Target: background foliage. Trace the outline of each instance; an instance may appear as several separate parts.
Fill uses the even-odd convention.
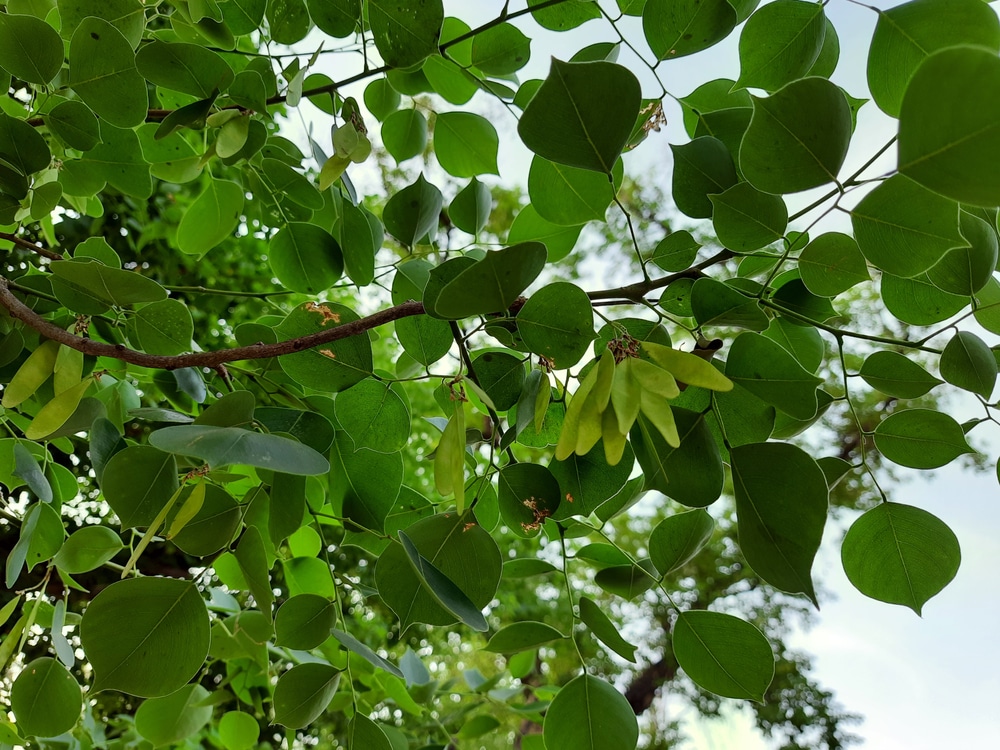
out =
[[[894,499],[879,483],[897,467],[930,471],[974,453],[967,435],[995,417],[998,264],[1000,23],[981,0],[914,0],[878,14],[867,63],[868,91],[846,91],[835,82],[840,39],[822,4],[806,2],[532,0],[494,12],[380,0],[8,0],[0,17],[0,72],[10,82],[0,115],[0,237],[7,250],[0,290],[2,408],[0,537],[5,551],[1,696],[9,706],[0,744],[57,747],[265,746],[602,748],[671,747],[681,735],[661,706],[660,687],[711,717],[729,698],[749,702],[759,728],[788,747],[845,747],[852,719],[784,640],[822,595],[811,569],[828,518],[842,508],[862,510],[842,541],[843,570],[862,594],[919,612],[958,571],[960,544],[943,519]],[[664,100],[679,105],[688,141],[673,144],[670,198],[624,169],[624,152],[663,148]],[[704,51],[738,33],[740,69],[685,93],[668,88],[670,60]],[[523,75],[530,58],[548,57],[552,34],[591,23],[607,41],[554,56],[543,80]],[[899,119],[898,136],[871,151],[856,118],[862,106]],[[526,196],[495,179],[514,140],[531,153]],[[938,406],[942,396],[962,393],[982,405],[982,416],[961,424]],[[898,158],[886,175],[871,167],[886,152]]]

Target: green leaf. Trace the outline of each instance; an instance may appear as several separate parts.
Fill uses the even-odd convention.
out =
[[[814,460],[799,447],[786,443],[758,443],[735,447],[730,451],[738,519],[740,547],[748,563],[758,575],[777,589],[791,593],[803,593],[816,604],[816,598],[811,573],[812,564],[821,540],[828,509],[828,488],[824,474]]]
[[[378,121],[384,121],[387,117],[398,109],[401,100],[399,93],[392,88],[385,78],[373,80],[366,88],[363,96],[366,108]],[[319,3],[325,7],[327,3]]]
[[[155,746],[172,745],[180,743],[197,733],[208,724],[212,717],[212,704],[204,704],[210,693],[199,684],[190,684],[169,695],[148,700],[139,707],[135,715],[136,731]]]
[[[497,155],[499,140],[496,130],[490,122],[482,116],[465,112],[444,112],[437,115],[434,130],[434,151],[443,170],[456,177],[471,177],[481,174],[499,174],[497,163]]]
[[[15,464],[13,475],[22,479],[41,502],[48,503],[52,502],[53,496],[52,488],[36,458],[20,441],[14,445],[13,452]]]
[[[413,570],[434,600],[462,622],[478,632],[488,631],[488,625],[481,611],[455,583],[419,553],[413,542],[404,531],[398,531],[398,537]]]
[[[984,220],[962,209],[959,216],[960,230],[970,247],[958,247],[947,252],[942,260],[928,270],[927,275],[929,280],[940,289],[958,295],[971,296],[985,287],[993,277],[993,272],[998,262],[998,244],[996,231]]]
[[[102,526],[87,526],[77,530],[66,539],[53,559],[53,563],[61,570],[70,574],[77,574],[91,571],[111,560],[124,546],[120,538],[112,529]]]
[[[388,0],[368,0],[368,18],[375,43],[380,55],[386,64],[394,68],[407,68],[417,64],[436,50],[444,19],[444,12],[441,0],[421,0],[406,4],[393,3]]]
[[[641,565],[628,564],[610,566],[598,571],[594,578],[594,582],[605,591],[628,600],[636,598],[654,586],[656,582],[652,572]],[[639,561],[651,568],[648,561]]]
[[[890,461],[906,467],[920,469],[934,469],[945,465],[962,455],[975,452],[968,444],[961,426],[951,417],[943,413],[927,409],[911,409],[894,413],[879,423],[874,434],[875,447]]]
[[[80,101],[71,100],[61,102],[53,107],[45,119],[46,124],[50,131],[66,144],[81,151],[88,151],[98,144],[101,139],[100,127],[99,122],[92,110]]]
[[[416,182],[393,194],[385,204],[382,217],[386,230],[403,244],[412,247],[428,235],[433,239],[443,204],[443,197],[437,187],[426,181],[421,173]]]
[[[756,189],[747,182],[741,182],[719,194],[709,196],[713,206],[713,225],[719,240],[726,248],[741,252],[756,250],[777,240],[784,234],[788,220],[787,207],[780,196],[767,194]]]
[[[486,352],[476,355],[473,360],[473,365],[481,387],[498,411],[503,412],[511,408],[518,400],[526,377],[523,359],[507,352]]]
[[[259,529],[255,526],[248,526],[242,536],[234,554],[240,569],[259,610],[263,613],[269,624],[272,622],[272,608],[274,597],[270,576],[267,552]]]
[[[536,241],[543,243],[547,249],[547,262],[555,262],[564,258],[571,253],[583,229],[582,225],[568,227],[554,224],[541,217],[533,205],[528,204],[516,215],[508,233],[508,243],[515,244]]]
[[[785,349],[770,339],[758,334],[747,332],[737,337],[732,346],[726,363],[726,374],[733,382],[742,386],[759,398],[798,419],[808,419],[815,415],[818,407],[816,391],[823,380],[808,371]]]
[[[209,556],[228,546],[235,536],[242,520],[243,510],[232,496],[221,488],[211,484],[205,484],[205,497],[200,509],[172,539],[172,543],[187,554],[200,557]],[[185,502],[189,499],[186,488],[178,500]]]
[[[166,298],[167,292],[160,284],[134,271],[127,271],[107,266],[97,261],[85,260],[67,260],[53,262],[50,267],[54,275],[63,279],[69,284],[84,290],[92,296],[113,305],[122,307],[138,303],[155,302]]]
[[[83,647],[96,675],[91,691],[114,690],[142,697],[156,697],[170,694],[181,688],[201,669],[208,653],[210,630],[207,610],[199,592],[191,582],[176,579],[146,577],[126,579],[111,584],[97,595],[84,612],[80,635]],[[122,628],[122,617],[128,615],[128,628]]]
[[[1000,158],[1000,63],[994,43],[992,51],[978,47],[955,47],[937,51],[920,64],[907,86],[900,110],[898,153],[899,171],[927,188],[953,199],[977,206],[1000,206],[1000,177],[989,165]],[[991,26],[998,24],[994,14]]]
[[[772,92],[805,76],[817,60],[825,39],[827,22],[822,5],[801,0],[778,0],[759,9],[750,16],[741,33],[739,43],[741,70],[737,86],[758,88]]]
[[[916,507],[895,503],[883,502],[865,513],[852,524],[844,539],[841,552],[844,570],[852,584],[865,595],[880,601],[907,606],[920,616],[924,604],[943,589],[954,577],[959,569],[961,554],[958,539],[947,525],[929,512]]]
[[[791,82],[767,98],[753,97],[753,114],[740,148],[740,167],[747,180],[757,189],[765,192],[782,194],[799,192],[835,181],[848,151],[852,129],[850,108],[844,92],[826,79],[811,77]],[[781,0],[782,4],[809,5],[799,0]],[[765,6],[760,13],[776,4]]]
[[[798,265],[802,281],[811,293],[825,297],[834,297],[858,284],[869,280],[870,276],[865,259],[855,239],[848,235],[837,232],[829,232],[819,236],[804,248],[798,259]]]
[[[372,374],[372,343],[366,334],[343,338],[325,345],[281,357],[279,361],[284,372],[301,385],[327,393],[335,393],[350,387]],[[343,305],[325,302],[308,302],[295,308],[276,329],[281,340],[292,339],[326,330],[329,324],[342,325],[358,320],[357,314]]]
[[[150,435],[150,444],[159,449],[171,453],[199,458],[215,468],[233,464],[243,464],[291,474],[304,475],[317,475],[326,473],[329,469],[329,463],[323,456],[308,446],[279,435],[264,434],[234,427],[220,427],[205,425],[179,425],[158,430]]]
[[[900,398],[919,398],[943,381],[928,373],[923,367],[902,354],[890,351],[880,351],[872,354],[863,363],[859,373],[868,384],[883,393]]]
[[[354,444],[355,450],[366,448],[383,453],[393,453],[405,447],[410,435],[410,412],[408,400],[403,389],[396,384],[390,385],[370,377],[338,395],[336,402],[336,415],[341,427],[347,432]]]
[[[345,202],[340,220],[336,226],[335,233],[339,235],[344,262],[344,269],[349,277],[360,287],[372,283],[375,276],[375,259],[384,239],[382,224],[368,210]]]
[[[271,39],[278,44],[290,45],[300,41],[306,36],[310,29],[310,18],[304,0],[269,0],[267,7],[266,14]]]
[[[133,336],[139,348],[150,354],[175,355],[191,350],[191,343],[194,331],[192,317],[186,305],[176,299],[166,299],[143,306],[130,321]]]
[[[475,519],[468,513],[461,515],[452,513],[435,515],[421,520],[406,529],[406,533],[419,553],[455,584],[477,608],[484,608],[495,594],[502,570],[502,560],[499,548],[491,536],[478,525],[466,526]],[[457,620],[428,593],[411,567],[401,544],[391,543],[379,557],[375,570],[375,580],[381,599],[398,615],[403,631],[414,622],[442,625],[451,625]]]
[[[424,115],[416,109],[403,109],[388,114],[383,121],[381,131],[383,142],[386,149],[398,163],[419,155],[423,153],[427,145],[427,121]]]
[[[774,654],[766,637],[751,623],[728,614],[703,610],[679,613],[673,632],[673,649],[679,664],[693,681],[703,689],[724,697],[753,700],[763,704],[765,693],[774,676]]]
[[[906,88],[914,73],[925,59],[936,50],[957,45],[967,44],[985,47],[995,52],[1000,49],[1000,24],[991,9],[976,0],[914,0],[883,11],[878,9],[878,20],[868,53],[867,69],[868,87],[877,105],[889,116],[898,117]]]
[[[133,49],[139,45],[145,26],[144,9],[140,0],[104,0],[97,4],[84,0],[56,0],[62,26],[61,31],[62,36],[67,39],[72,37],[80,25],[88,16],[94,16],[109,22],[126,38]],[[48,0],[49,8],[54,3]]]
[[[332,632],[333,636],[348,650],[361,656],[367,661],[376,667],[385,671],[396,677],[402,677],[403,673],[398,667],[380,656],[367,646],[349,634],[335,628]]]
[[[647,0],[642,12],[643,31],[650,48],[659,61],[693,54],[713,46],[729,35],[738,23],[737,14],[732,4],[726,0]]]
[[[545,0],[528,0],[527,4],[535,21],[541,26],[552,31],[566,31],[577,27],[592,19],[601,18],[601,13],[596,3],[591,0],[584,0],[572,3],[563,3],[550,7],[534,9],[534,6],[542,5]]]
[[[977,336],[969,331],[959,331],[948,343],[942,352],[939,365],[942,378],[946,381],[963,389],[980,395],[985,399],[989,399],[995,387],[997,376],[997,361],[988,345]]]
[[[81,99],[101,118],[114,126],[131,128],[145,121],[148,104],[146,82],[136,68],[133,47],[119,29],[103,19],[88,14],[79,24],[73,33],[69,48],[69,84]]]
[[[295,649],[308,650],[317,647],[329,637],[336,620],[335,606],[333,602],[323,597],[312,594],[299,594],[288,599],[278,609],[274,619],[275,635],[275,645]]]
[[[504,76],[512,74],[524,67],[529,62],[531,40],[515,26],[509,23],[501,23],[474,36],[472,40],[471,64],[487,75],[496,76]]]
[[[630,432],[631,442],[644,476],[646,489],[654,489],[689,507],[707,507],[721,496],[725,476],[722,460],[714,438],[706,423],[706,416],[677,406],[672,408],[680,440],[680,447],[674,448],[668,445],[660,433],[644,416],[640,416]]]
[[[396,336],[405,351],[418,362],[425,365],[434,363],[446,354],[454,342],[449,324],[426,315],[422,315],[401,319],[395,322]],[[393,278],[391,291],[393,304],[399,304],[411,299],[418,300],[423,298],[424,289],[427,284],[432,266],[424,259],[414,259],[399,265]]]
[[[449,319],[459,319],[480,314],[505,311],[537,276],[546,262],[546,251],[543,244],[535,242],[527,242],[494,251],[488,251],[483,259],[461,272],[442,288],[433,309],[437,315]]]
[[[628,702],[613,686],[602,680],[584,673],[561,688],[546,712],[543,729],[545,748],[549,750],[634,750],[637,744],[639,733],[636,717]]]
[[[37,84],[48,84],[59,72],[63,64],[64,52],[62,39],[52,26],[39,18],[28,15],[15,15],[11,10],[0,18],[0,68],[25,81]]]
[[[580,618],[590,631],[593,636],[625,660],[635,663],[634,653],[637,648],[623,639],[615,625],[596,603],[586,597],[581,597],[579,601],[580,613]]]
[[[969,245],[959,231],[959,213],[957,203],[934,193],[902,175],[896,175],[881,184],[861,201],[852,212],[852,221],[859,248],[871,264],[896,276],[911,277],[920,274],[939,262],[950,249]]]
[[[623,459],[614,466],[608,465],[605,452],[602,446],[598,445],[583,455],[573,454],[561,461],[553,460],[548,468],[559,483],[559,489],[562,500],[553,515],[554,519],[564,519],[573,516],[587,517],[608,502],[626,485],[634,462],[630,448],[626,447]]]
[[[760,331],[767,328],[769,321],[756,299],[746,296],[727,284],[708,277],[704,277],[696,280],[691,288],[690,295],[691,313],[700,325],[731,326]]]
[[[150,446],[130,446],[114,454],[105,464],[101,489],[106,500],[120,520],[122,528],[145,527],[150,525],[178,487],[176,462],[173,456]]]
[[[459,229],[473,235],[478,235],[486,225],[489,219],[493,204],[491,192],[488,186],[473,177],[469,184],[458,193],[452,201],[449,207],[449,217]]]
[[[518,132],[525,145],[536,154],[557,163],[610,174],[630,135],[639,111],[641,96],[638,80],[627,68],[609,62],[566,63],[553,59],[548,77],[528,104],[518,124]]]
[[[512,654],[534,649],[546,643],[567,637],[552,627],[541,622],[523,621],[503,627],[492,636],[483,650],[504,654]]]
[[[688,144],[670,146],[674,160],[672,184],[672,195],[679,210],[693,218],[712,218],[713,204],[708,195],[721,193],[737,184],[738,178],[732,156],[724,143],[716,138],[705,136],[693,140]]]
[[[615,197],[616,187],[621,184],[622,171],[621,162],[616,162],[614,183],[605,175],[588,170],[557,164],[536,155],[532,160],[528,178],[528,189],[532,204],[541,217],[547,221],[559,225],[577,226],[591,220],[604,220],[606,210]]]
[[[424,62],[421,70],[429,83],[433,91],[446,101],[455,105],[462,105],[467,103],[476,93],[480,89],[480,85],[475,77],[452,59],[448,59],[439,54],[432,54]],[[449,17],[446,22],[455,20]],[[466,24],[461,23],[461,26],[468,28]],[[443,32],[442,38],[449,35]]]
[[[946,320],[970,304],[971,298],[945,292],[933,285],[925,274],[910,278],[903,278],[883,272],[881,282],[881,293],[886,309],[901,321],[915,325],[930,325]]]
[[[191,255],[202,256],[231,236],[239,222],[244,203],[244,189],[232,181],[211,179],[204,190],[186,211],[179,224],[177,234],[177,245],[180,250]]]
[[[0,114],[0,190],[20,199],[27,197],[30,175],[47,167],[51,159],[50,151],[43,138],[28,123],[5,114]]]
[[[648,549],[651,561],[662,578],[678,570],[691,561],[710,540],[715,527],[714,519],[704,510],[695,510],[668,516],[656,526],[650,536]]]
[[[318,29],[333,37],[340,38],[351,36],[362,17],[362,0],[306,0],[310,16]]]
[[[682,107],[685,130],[690,137],[694,138],[703,126],[706,116],[712,113],[737,109],[751,109],[752,103],[750,95],[745,89],[734,89],[735,81],[723,78],[709,81],[699,86],[687,96],[680,99]],[[738,149],[733,149],[730,153],[738,153]]]
[[[347,744],[348,750],[393,750],[393,746],[381,727],[361,713],[356,713],[349,723],[347,733]]]
[[[256,747],[260,731],[258,723],[252,714],[238,711],[229,711],[222,715],[218,724],[219,737],[225,750],[249,750]],[[227,6],[233,4],[228,2]]]
[[[537,464],[524,463],[506,465],[499,473],[498,488],[498,499],[502,518],[516,535],[526,537],[532,537],[538,534],[545,519],[551,517],[560,505],[561,497],[561,489],[559,483],[548,468]]]
[[[546,286],[531,296],[518,313],[517,318],[518,331],[528,350],[536,354],[546,357],[555,369],[564,369],[574,366],[585,353],[593,340],[593,311],[586,293],[578,287],[567,282],[557,282]]]
[[[274,722],[290,729],[300,729],[309,726],[325,711],[337,690],[340,680],[340,671],[328,665],[319,663],[304,663],[293,667],[280,676],[274,688],[272,703],[274,711]]]
[[[664,271],[675,272],[684,270],[691,266],[697,255],[698,250],[701,246],[687,230],[681,230],[670,233],[658,243],[652,254],[651,260]]]
[[[333,285],[343,274],[344,261],[340,246],[331,234],[321,227],[308,223],[292,222],[272,237],[269,247],[269,260],[275,275],[284,286],[293,290],[313,295],[321,293]]]
[[[76,725],[81,713],[83,701],[80,687],[66,668],[54,658],[41,657],[25,665],[13,683],[10,693],[10,707],[16,716],[18,726],[25,736],[54,737],[70,730]]]
[[[234,73],[226,61],[218,54],[198,44],[171,43],[155,40],[139,48],[135,59],[136,67],[142,76],[157,86],[192,95],[200,99],[210,98],[215,92],[226,90],[233,81]]]

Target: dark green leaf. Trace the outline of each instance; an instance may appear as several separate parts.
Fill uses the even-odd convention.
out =
[[[811,77],[791,82],[767,98],[753,97],[753,113],[740,149],[740,167],[747,180],[759,190],[779,194],[794,193],[835,181],[846,156],[852,131],[850,107],[842,90],[825,79]],[[781,0],[782,4],[791,4],[818,7],[798,0]],[[761,12],[775,5],[766,6]]]
[[[73,34],[69,49],[69,84],[85,103],[101,118],[111,124],[123,128],[131,128],[143,122],[148,108],[148,100],[145,81],[136,68],[133,47],[119,29],[107,21],[88,14],[80,22]]]
[[[592,635],[617,654],[627,661],[635,663],[634,653],[637,648],[623,639],[614,623],[600,608],[597,604],[587,597],[581,597],[579,601],[580,613],[580,619],[589,629]]]
[[[750,623],[728,614],[704,611],[681,612],[674,626],[673,647],[678,662],[691,679],[702,688],[721,696],[763,702],[765,693],[774,676],[774,656],[770,644],[762,633]]]
[[[764,401],[799,419],[808,419],[815,415],[818,407],[816,391],[822,380],[809,372],[787,351],[777,343],[761,335],[748,332],[742,334],[734,341],[727,360],[726,375],[735,383],[739,384]]]
[[[924,604],[943,589],[956,575],[962,559],[958,540],[950,528],[939,519],[925,510],[897,503],[883,502],[867,512],[853,523],[843,541],[842,558],[844,569],[851,583],[865,595],[880,601],[907,606],[920,615]]]
[[[709,277],[696,279],[690,289],[690,302],[691,314],[701,326],[731,326],[761,331],[767,328],[769,321],[756,299],[746,296],[730,286]],[[669,292],[673,287],[667,287]]]
[[[170,694],[182,687],[201,669],[208,652],[210,634],[208,614],[200,593],[191,582],[167,578],[146,577],[129,579],[113,583],[96,596],[84,612],[80,635],[83,647],[96,675],[91,691],[114,690],[142,697],[156,697]],[[122,612],[129,612],[127,629],[122,627]]]
[[[104,497],[119,518],[122,528],[145,527],[151,524],[178,486],[176,461],[173,456],[150,446],[131,446],[114,454],[107,462],[104,468],[102,487]]]
[[[156,40],[141,47],[136,55],[135,63],[140,74],[155,85],[195,96],[201,99],[209,98],[214,92],[223,91],[232,83],[234,76],[232,69],[220,55],[200,45],[180,43],[169,43]]]
[[[1000,25],[995,14],[986,6],[975,0],[914,0],[878,13],[878,20],[868,53],[867,74],[869,89],[877,106],[892,117],[898,117],[905,90],[914,73],[923,61],[936,50],[962,44],[978,45],[996,51],[1000,48]]]
[[[501,23],[473,37],[471,63],[486,75],[504,76],[514,73],[524,67],[529,62],[531,40],[516,27],[509,23]]]
[[[1000,38],[999,30],[992,51],[978,47],[954,47],[935,52],[919,66],[907,86],[900,110],[898,153],[899,171],[927,188],[953,199],[978,206],[1000,206],[1000,177],[990,165],[1000,158],[1000,60],[995,51]],[[997,22],[994,14],[991,24],[996,29]]]
[[[817,60],[825,39],[827,22],[822,5],[801,0],[778,0],[762,7],[750,16],[740,35],[739,50],[741,70],[737,86],[759,88],[772,92],[806,75]]]
[[[368,19],[376,46],[384,62],[391,67],[406,68],[417,64],[436,50],[444,19],[442,0],[421,0],[405,4],[396,3],[389,0],[368,0]]]
[[[807,245],[799,257],[799,269],[803,283],[814,294],[827,297],[834,297],[862,282],[869,280],[870,276],[864,256],[854,238],[848,235],[836,232],[830,232],[821,235]]]
[[[925,273],[912,278],[904,278],[883,272],[881,282],[881,293],[886,309],[899,320],[914,325],[930,325],[946,320],[970,304],[971,298],[942,291],[930,282]]]
[[[670,145],[674,160],[672,184],[672,194],[679,210],[693,218],[711,218],[713,211],[713,204],[708,195],[722,193],[737,184],[738,178],[732,156],[724,143],[716,138],[705,136],[680,146]]]
[[[943,381],[929,374],[924,368],[904,355],[890,351],[878,351],[869,356],[862,365],[859,373],[870,386],[888,395],[900,398],[919,398]]]
[[[308,650],[318,646],[329,637],[336,620],[335,606],[332,601],[314,594],[300,594],[285,601],[278,609],[274,620],[275,636],[275,645],[296,649]]]
[[[640,416],[630,432],[631,442],[644,475],[646,489],[654,489],[689,507],[705,507],[716,501],[721,496],[724,480],[724,468],[715,440],[706,423],[705,415],[678,407],[672,407],[673,413],[681,441],[680,447],[675,449],[667,444],[660,433],[644,416]]]
[[[576,226],[591,220],[603,221],[606,210],[615,197],[615,186],[607,176],[588,170],[557,164],[536,155],[532,160],[528,178],[528,189],[532,204],[540,216],[547,221],[561,226]],[[620,162],[616,162],[616,171],[619,175],[616,182],[620,183]]]
[[[767,194],[756,189],[746,182],[741,182],[719,194],[709,196],[714,206],[713,224],[719,240],[724,246],[732,250],[744,252],[758,249],[775,241],[783,235],[787,226],[788,217],[786,205],[780,196]]]
[[[518,313],[517,318],[518,331],[530,352],[546,357],[555,369],[564,369],[574,366],[585,353],[593,340],[593,311],[586,293],[578,287],[567,282],[558,282],[548,285],[531,296]]]
[[[493,204],[491,192],[488,186],[473,177],[469,184],[456,195],[449,207],[449,217],[458,228],[472,235],[478,235],[486,225],[489,219]]]
[[[521,621],[504,627],[494,634],[483,649],[487,651],[504,654],[512,654],[534,649],[546,643],[567,637],[554,628],[541,622]]]
[[[427,121],[423,114],[416,109],[405,109],[392,112],[385,117],[381,129],[382,138],[386,149],[393,157],[399,163],[423,153],[427,144]]]
[[[494,251],[488,251],[483,259],[461,272],[442,288],[434,306],[434,312],[441,317],[455,319],[493,312],[504,312],[539,274],[546,261],[545,245],[535,242],[527,242]]]
[[[411,247],[430,234],[432,240],[437,228],[440,214],[443,204],[443,197],[437,187],[426,181],[421,173],[416,182],[399,191],[389,198],[384,207],[382,218],[386,230],[402,243]]]
[[[187,210],[178,227],[177,241],[179,249],[186,253],[199,256],[203,255],[229,237],[239,222],[244,202],[244,188],[231,181],[212,179],[205,189]]]
[[[557,163],[610,174],[630,135],[639,110],[641,95],[638,81],[628,69],[609,62],[566,63],[553,59],[548,77],[526,107],[518,125],[518,132],[526,146],[538,155]]]
[[[336,415],[341,427],[345,430],[353,441],[355,449],[367,448],[382,453],[393,453],[406,446],[410,433],[410,412],[408,400],[404,391],[397,385],[390,386],[370,377],[338,395],[336,402]]]
[[[287,225],[272,238],[269,248],[269,260],[275,275],[285,287],[308,294],[318,294],[332,286],[343,274],[344,261],[340,246],[330,233],[314,224],[294,222]]]
[[[998,250],[997,233],[986,221],[962,209],[959,216],[961,233],[968,243],[970,247],[959,247],[948,251],[942,259],[927,271],[928,279],[937,287],[947,292],[965,296],[970,296],[981,290],[991,280],[998,261]]]
[[[543,732],[546,750],[634,750],[638,740],[639,731],[636,717],[628,702],[613,686],[602,680],[584,673],[563,686],[550,705],[545,716]]]
[[[731,451],[731,463],[737,507],[740,547],[749,564],[758,575],[776,588],[792,593],[803,593],[815,603],[816,599],[811,573],[811,567],[822,537],[828,509],[828,488],[824,474],[814,460],[799,447],[785,443],[759,443],[735,447]]]
[[[942,378],[946,381],[961,388],[978,394],[988,400],[993,392],[997,377],[997,361],[987,344],[974,334],[968,331],[959,331],[947,344],[942,352],[939,365]]]
[[[498,497],[501,515],[508,527],[518,536],[532,537],[538,534],[545,519],[551,517],[560,505],[561,497],[559,483],[547,467],[528,463],[509,464],[500,471],[498,483]]]
[[[951,417],[940,412],[926,409],[911,409],[894,413],[879,423],[874,434],[876,448],[889,460],[900,465],[920,469],[933,469],[946,465],[960,456],[974,451],[968,444],[961,426]]]
[[[508,242],[512,244],[539,241],[546,246],[548,262],[554,262],[562,259],[571,253],[582,231],[583,226],[561,226],[548,221],[540,216],[534,206],[528,204],[515,216],[508,235]]]
[[[62,67],[64,55],[63,43],[58,33],[46,21],[27,15],[16,15],[8,9],[8,13],[0,16],[0,68],[25,81],[37,84],[48,84],[58,73]]]
[[[14,712],[19,727],[25,736],[54,737],[72,729],[80,716],[82,708],[82,694],[79,685],[66,668],[54,658],[41,657],[25,665],[13,683],[10,692],[10,707]]]
[[[371,342],[366,333],[343,338],[325,345],[281,357],[279,361],[283,370],[295,381],[307,387],[327,393],[342,391],[372,374],[372,351]],[[292,339],[326,330],[329,324],[342,325],[358,319],[357,314],[343,305],[323,302],[308,302],[294,309],[276,329],[281,340]]]
[[[651,561],[663,578],[686,565],[710,540],[716,524],[711,516],[703,510],[695,510],[668,516],[656,526],[650,536],[648,549]]]
[[[274,722],[290,729],[298,729],[307,727],[325,711],[337,690],[340,680],[340,672],[331,666],[320,663],[304,663],[293,667],[280,676],[274,688],[272,703],[274,710]]]
[[[689,55],[711,47],[726,37],[738,23],[737,14],[732,5],[726,0],[647,0],[642,13],[644,35],[650,48],[658,59],[664,60]]]

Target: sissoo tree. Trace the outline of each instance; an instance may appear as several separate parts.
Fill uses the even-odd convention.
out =
[[[867,92],[838,85],[839,34],[821,4],[798,0],[540,0],[502,4],[472,25],[440,0],[8,0],[0,17],[0,72],[10,84],[0,104],[0,241],[6,248],[0,291],[2,537],[5,541],[1,696],[9,705],[0,743],[66,747],[218,746],[231,750],[280,741],[348,748],[465,747],[631,750],[641,741],[638,718],[658,686],[682,673],[702,698],[788,704],[779,717],[757,707],[765,729],[836,714],[781,643],[781,613],[817,603],[812,566],[833,502],[859,509],[842,542],[843,569],[861,594],[919,612],[959,569],[959,541],[943,519],[912,506],[875,476],[880,462],[931,471],[974,452],[967,437],[995,420],[996,355],[984,339],[1000,332],[997,220],[1000,187],[1000,23],[981,0],[915,0],[881,11],[868,47]],[[665,101],[687,131],[672,150],[671,202],[630,213],[623,153],[664,149]],[[579,238],[587,223],[618,225],[635,277],[616,288],[558,274],[595,251]],[[501,138],[516,138],[531,153],[526,203],[506,226],[493,215]],[[738,70],[686,92],[670,88],[671,60],[704,52],[732,34],[739,37]],[[607,41],[557,52],[542,80],[518,74],[552,36],[586,24]],[[420,156],[428,168],[380,197],[355,188],[378,158],[386,171]],[[898,134],[867,152],[856,114],[866,106],[898,120]],[[978,401],[982,414],[962,424],[925,398],[930,392]],[[658,652],[637,652],[625,623],[637,613],[650,617]],[[815,425],[830,413],[841,414],[852,445],[826,445]],[[835,716],[812,743],[842,746]],[[818,199],[790,214],[785,199],[816,188]],[[299,124],[319,109],[334,123],[330,133]],[[656,511],[655,525],[632,519],[638,501]],[[669,231],[678,214],[703,222],[700,229]],[[826,228],[833,214],[848,214],[850,233]],[[732,606],[739,592],[756,592],[753,606]],[[889,173],[872,168],[883,154],[895,157]]]

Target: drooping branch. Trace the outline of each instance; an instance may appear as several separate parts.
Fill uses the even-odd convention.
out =
[[[216,367],[229,362],[267,358],[295,353],[363,333],[369,330],[399,319],[424,313],[422,302],[408,301],[357,320],[301,337],[271,344],[259,344],[173,356],[148,354],[120,345],[110,344],[74,335],[40,316],[20,301],[9,289],[7,280],[0,278],[0,303],[9,313],[46,337],[89,355],[108,357],[140,366],[169,370],[187,367]]]
[[[42,246],[33,243],[15,234],[4,232],[0,232],[0,239],[6,240],[21,248],[29,250],[52,260],[60,260],[64,257],[59,253]]]

